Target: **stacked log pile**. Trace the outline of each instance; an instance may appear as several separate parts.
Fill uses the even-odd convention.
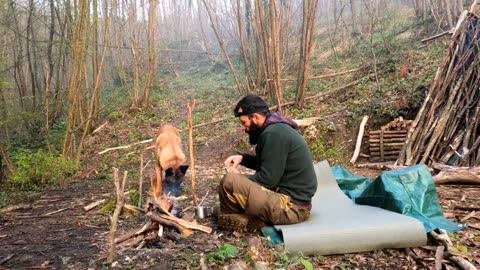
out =
[[[459,166],[476,166],[480,164],[480,59],[479,51],[480,39],[480,21],[475,5],[473,5],[469,12],[465,11],[463,18],[457,25],[446,56],[436,75],[422,106],[408,133],[406,141],[397,160],[397,164],[409,166],[415,164],[424,163],[429,165],[433,162]]]
[[[380,130],[370,131],[369,136],[369,141],[370,161],[389,161],[397,159],[402,148],[405,142],[407,134],[407,130],[410,125],[412,121],[410,120],[405,120],[401,117],[399,117],[383,126],[382,126]]]

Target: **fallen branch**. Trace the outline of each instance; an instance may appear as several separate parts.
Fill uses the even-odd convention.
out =
[[[446,35],[450,35],[453,34],[454,28],[451,29],[447,31],[445,31],[439,34],[426,38],[421,40],[422,43],[424,43],[428,41],[436,39]]]
[[[464,217],[465,218],[460,219],[460,223],[461,221],[462,223],[475,216],[477,213],[476,211],[472,211],[471,213]]]
[[[13,212],[18,210],[22,210],[31,209],[32,207],[32,205],[28,204],[19,204],[17,205],[11,206],[0,209],[0,213],[4,213]]]
[[[142,141],[138,142],[128,145],[115,147],[106,149],[98,153],[100,155],[113,150],[122,149],[127,149],[129,148],[140,144],[149,143],[153,141],[153,139],[149,139]]]
[[[66,210],[71,209],[71,207],[68,207],[60,209],[41,215],[44,216],[48,216],[61,212]]]
[[[306,79],[309,80],[322,79],[332,77],[343,75],[355,72],[363,69],[367,67],[365,66],[363,67],[357,68],[345,71],[329,74],[322,75],[309,77]],[[285,78],[287,79],[281,79],[281,81],[295,81],[298,79],[289,78]]]
[[[105,127],[108,123],[108,121],[106,121],[106,122],[97,128],[91,133],[94,134],[98,132]]]
[[[443,248],[437,248],[436,259],[436,265],[437,269],[442,269],[441,266],[441,260],[444,255],[449,259],[458,265],[461,269],[466,270],[475,270],[476,268],[469,262],[461,257],[455,255],[452,251],[453,244],[448,236],[448,233],[444,230],[441,229],[439,234],[432,230],[429,234],[431,236],[441,244],[442,244]],[[440,268],[438,266],[438,261],[440,261]]]
[[[88,205],[83,207],[84,211],[89,211],[99,205],[105,202],[107,200],[105,199],[100,199],[102,200],[98,200],[89,204]]]
[[[426,265],[425,261],[416,254],[415,253],[411,248],[406,248],[405,250],[407,255],[411,258],[417,263],[427,268]]]
[[[462,206],[454,206],[454,209],[456,209],[470,211],[480,211],[480,207],[476,207]]]

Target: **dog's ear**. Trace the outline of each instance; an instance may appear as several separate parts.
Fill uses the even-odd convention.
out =
[[[173,176],[174,173],[172,168],[168,168],[165,172],[165,176],[168,177],[169,176]]]
[[[179,168],[181,173],[184,175],[185,175],[187,170],[189,167],[189,165],[181,165]]]

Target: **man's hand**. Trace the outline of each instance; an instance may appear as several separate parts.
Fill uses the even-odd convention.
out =
[[[224,162],[225,167],[226,167],[229,172],[238,172],[237,169],[236,169],[241,162],[243,158],[242,155],[232,155],[234,156],[229,156]]]

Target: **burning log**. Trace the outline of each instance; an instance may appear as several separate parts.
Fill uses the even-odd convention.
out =
[[[140,247],[144,245],[146,241],[152,240],[163,235],[163,226],[173,228],[182,235],[187,237],[193,234],[195,230],[210,233],[212,232],[212,228],[194,223],[188,221],[177,217],[171,212],[173,208],[173,203],[170,202],[168,196],[160,196],[156,197],[154,195],[149,198],[145,209],[129,204],[124,204],[123,208],[143,214],[148,220],[140,229],[131,231],[115,239],[115,243],[130,247]],[[153,191],[149,194],[155,194]],[[154,188],[155,184],[150,187]]]

